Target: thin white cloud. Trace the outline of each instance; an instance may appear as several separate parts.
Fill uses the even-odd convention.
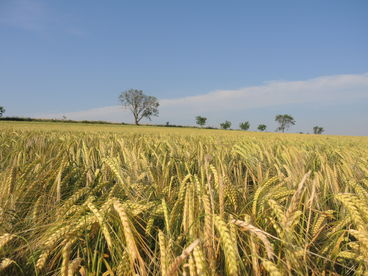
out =
[[[278,81],[268,82],[262,85],[242,88],[237,90],[220,90],[200,95],[188,97],[172,99],[160,99],[160,117],[153,122],[163,123],[169,121],[173,124],[177,123],[182,124],[192,125],[194,122],[193,118],[199,114],[212,117],[211,125],[218,124],[218,120],[231,119],[245,111],[264,108],[281,105],[285,106],[289,105],[306,104],[317,104],[326,106],[331,105],[342,104],[348,101],[368,101],[368,73],[363,74],[325,76],[304,81]],[[81,120],[104,120],[118,122],[132,122],[132,117],[130,113],[119,106],[108,106],[99,108],[62,114],[49,114],[41,117],[54,118],[60,118],[63,114],[70,119]]]
[[[357,75],[342,75],[321,77],[305,81],[295,81],[289,82],[285,81],[279,82],[273,82],[258,86],[244,88],[236,90],[222,90],[216,91],[206,94],[190,97],[168,100],[162,100],[162,106],[176,107],[177,106],[206,111],[221,111],[239,109],[257,108],[283,104],[310,103],[310,102],[329,103],[339,102],[345,99],[368,98],[368,73]]]

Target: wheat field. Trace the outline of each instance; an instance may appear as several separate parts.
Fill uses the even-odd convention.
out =
[[[355,137],[262,133],[198,129],[69,124],[57,123],[22,123],[0,122],[0,275],[210,275],[368,275],[368,137]]]

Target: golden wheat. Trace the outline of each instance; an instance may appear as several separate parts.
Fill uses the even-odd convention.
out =
[[[0,122],[0,261],[0,275],[184,275],[364,275],[368,270],[368,139],[364,137],[345,137],[243,132],[199,129],[90,125]]]

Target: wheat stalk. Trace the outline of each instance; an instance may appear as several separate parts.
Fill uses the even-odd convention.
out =
[[[179,268],[179,267],[184,260],[189,256],[194,249],[199,243],[199,239],[198,239],[193,242],[187,247],[183,250],[180,256],[176,257],[176,258],[169,266],[167,272],[167,276],[170,276],[175,275],[175,274]]]

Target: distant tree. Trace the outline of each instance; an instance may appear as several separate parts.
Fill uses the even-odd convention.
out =
[[[156,97],[150,96],[145,95],[142,90],[132,89],[124,91],[120,94],[119,99],[124,108],[128,108],[132,113],[134,117],[135,124],[138,125],[142,118],[147,118],[151,121],[151,116],[158,116],[159,112],[158,107],[159,107],[159,103]]]
[[[277,131],[281,131],[283,132],[289,128],[290,126],[295,125],[295,121],[293,117],[292,116],[288,114],[285,114],[283,115],[280,114],[275,117],[275,121],[277,121],[278,122],[280,126],[277,129]]]
[[[313,133],[316,134],[322,134],[324,132],[324,128],[322,127],[317,126],[313,127]]]
[[[169,126],[170,124],[168,120],[166,123],[166,126]]]
[[[5,112],[6,111],[4,107],[0,106],[0,117],[2,117]]]
[[[266,125],[262,124],[261,124],[256,128],[260,131],[265,131],[267,127]]]
[[[200,125],[202,128],[206,123],[207,118],[205,117],[200,116],[196,116],[196,124]]]
[[[220,124],[220,126],[221,128],[226,130],[227,128],[228,130],[231,126],[231,122],[229,121],[225,121],[225,122]]]
[[[250,125],[248,121],[246,121],[239,124],[240,129],[244,130],[248,130],[250,127]]]

